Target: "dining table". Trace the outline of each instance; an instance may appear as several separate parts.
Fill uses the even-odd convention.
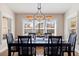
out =
[[[36,39],[32,38],[32,42],[30,44],[30,40],[28,44],[24,43],[23,44],[19,43],[18,42],[18,38],[16,42],[10,43],[9,44],[9,56],[11,56],[11,47],[14,46],[18,47],[23,46],[33,46],[34,47],[39,46],[43,46],[43,47],[47,46],[51,46],[52,44],[48,44],[48,39],[43,37],[36,37]],[[61,43],[57,44],[53,44],[53,45],[57,46],[56,45],[62,46],[61,47],[62,50],[61,50],[63,53],[62,49],[63,51],[62,47],[68,47],[68,56],[71,56],[71,44],[67,42],[63,41],[62,40],[62,45]],[[18,55],[20,54],[18,51]],[[21,50],[17,50],[19,51]],[[32,49],[31,48],[31,50],[32,50]]]

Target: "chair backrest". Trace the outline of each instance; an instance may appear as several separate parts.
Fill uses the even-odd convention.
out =
[[[35,39],[36,37],[36,33],[29,33],[29,37],[30,36]]]
[[[8,45],[9,43],[13,43],[14,39],[12,33],[8,33],[6,36],[7,40]]]
[[[62,36],[49,36],[49,39],[48,40],[52,42],[49,44],[53,44],[51,46],[51,55],[55,56],[62,55]]]
[[[74,48],[75,50],[76,40],[77,34],[75,33],[70,33],[69,37],[68,42],[71,43],[71,44]]]
[[[62,44],[62,36],[49,36],[48,38],[48,42],[54,43],[58,43],[61,42]]]
[[[23,43],[29,43],[30,42],[31,44],[31,36],[18,36],[18,42]]]

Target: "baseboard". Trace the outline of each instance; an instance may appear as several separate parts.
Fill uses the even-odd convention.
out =
[[[3,40],[1,45],[0,46],[1,46],[0,49],[0,53],[6,50],[7,49],[7,45],[6,40]]]
[[[79,50],[77,49],[74,50],[78,53],[79,53]]]
[[[7,48],[3,48],[0,50],[0,54],[1,53],[6,50],[7,50]]]

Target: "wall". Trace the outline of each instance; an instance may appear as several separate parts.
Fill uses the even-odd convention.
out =
[[[10,9],[4,4],[0,4],[1,17],[5,16],[6,17],[12,20],[12,31],[14,35],[15,33],[14,34],[15,31],[15,24],[14,26],[15,20],[15,16],[13,11],[10,10],[12,9]]]
[[[1,11],[0,13],[0,29],[1,27]],[[0,45],[1,43],[1,28],[0,30]]]
[[[22,18],[23,20],[22,15],[16,15],[15,20],[15,26],[16,24],[15,29],[15,37],[19,36],[17,35],[22,35]]]
[[[77,16],[77,10],[73,8],[69,9],[69,10],[65,12],[64,17],[64,23],[65,21],[64,26],[64,37],[67,42],[69,35],[69,30],[70,32],[69,27],[69,23],[70,19]]]
[[[26,15],[33,15],[31,14],[16,14],[15,20],[16,18],[15,22],[15,26],[16,24],[15,29],[15,34],[16,38],[18,35],[22,35],[23,32],[21,31],[23,31],[22,26],[22,21]],[[46,14],[48,15],[52,15],[56,18],[57,24],[57,35],[62,35],[63,37],[64,33],[64,24],[63,26],[64,22],[64,15],[62,14]]]
[[[6,40],[3,40],[2,37],[2,33],[1,35],[2,31],[1,33],[2,29],[1,28],[2,24],[1,24],[3,17],[4,16],[12,20],[12,32],[14,36],[15,32],[15,17],[13,11],[12,11],[4,4],[0,4],[0,40],[1,44],[0,42],[1,47],[0,45],[0,51],[4,50],[6,47]]]
[[[76,45],[76,49],[75,49],[78,53],[79,51],[79,35],[78,37],[79,33],[79,25],[78,27],[79,23],[79,14],[78,9],[74,8],[71,8],[71,9],[67,11],[64,15],[65,20],[64,27],[64,32],[65,40],[68,41],[69,33],[69,22],[71,18],[76,17],[77,17],[77,29],[76,27],[77,31],[77,36]]]

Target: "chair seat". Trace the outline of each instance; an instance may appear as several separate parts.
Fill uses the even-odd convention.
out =
[[[11,49],[11,51],[18,51],[18,47],[14,46],[12,46]]]
[[[62,47],[63,51],[66,52],[68,51],[68,47]],[[71,46],[71,51],[73,51],[73,46]]]

